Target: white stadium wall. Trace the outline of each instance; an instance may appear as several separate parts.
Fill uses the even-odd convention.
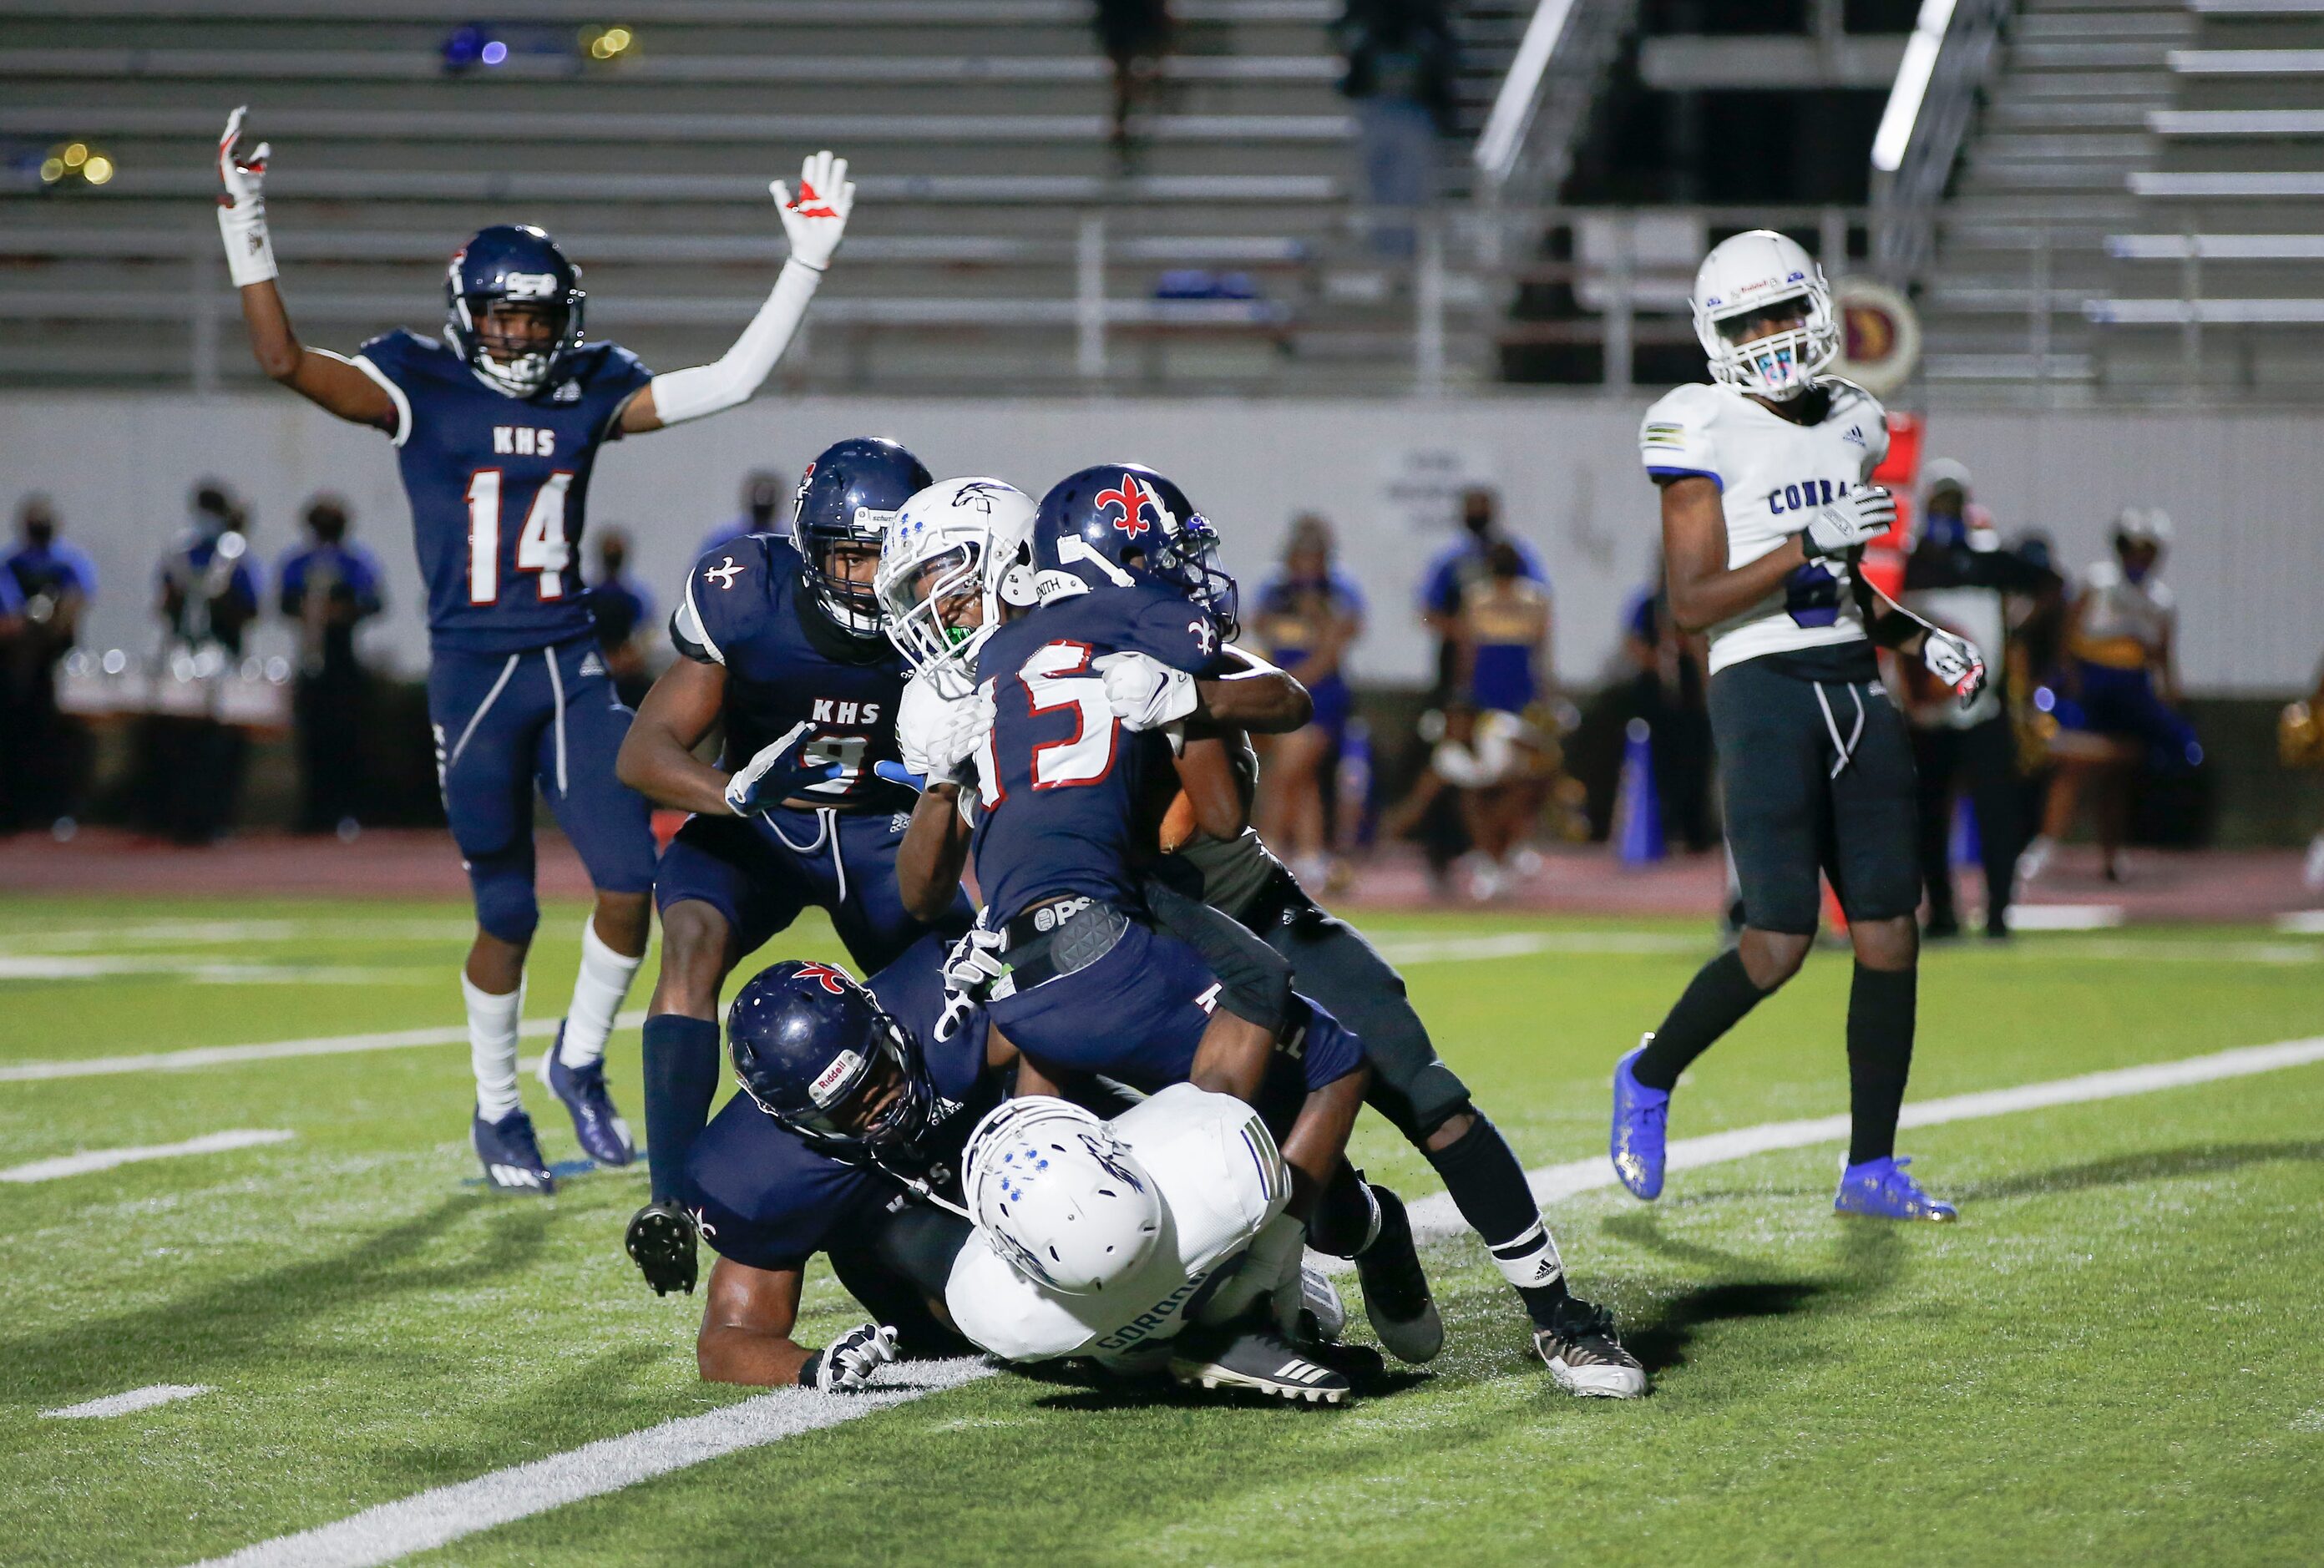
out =
[[[741,475],[756,466],[792,474],[822,446],[848,434],[890,434],[910,444],[938,475],[991,472],[1035,492],[1076,466],[1119,457],[1149,463],[1176,477],[1222,528],[1230,563],[1249,586],[1268,570],[1292,515],[1313,509],[1339,526],[1342,559],[1373,601],[1370,632],[1353,660],[1358,679],[1416,684],[1427,677],[1430,649],[1411,608],[1416,574],[1450,528],[1449,494],[1471,478],[1499,488],[1509,525],[1541,549],[1555,583],[1557,666],[1572,679],[1595,680],[1614,651],[1622,608],[1654,569],[1655,493],[1636,463],[1634,436],[1644,402],[1517,399],[1393,401],[1056,400],[972,401],[768,398],[715,420],[617,445],[596,468],[590,521],[625,524],[638,542],[633,564],[664,609],[698,539],[733,510]],[[2188,686],[2207,695],[2307,689],[2324,646],[2324,426],[2312,415],[2218,412],[1938,412],[1932,416],[1927,454],[1965,460],[2004,530],[2043,526],[2073,569],[2103,553],[2108,519],[2123,503],[2161,504],[2175,518],[2178,540],[2165,571],[2182,604],[2182,664]],[[286,395],[11,395],[0,396],[0,503],[38,489],[55,496],[67,534],[97,558],[104,586],[86,645],[150,649],[153,561],[181,524],[188,485],[215,473],[252,503],[255,549],[270,564],[298,537],[295,507],[317,489],[337,490],[354,503],[357,534],[386,561],[392,610],[369,634],[375,653],[412,673],[424,660],[421,599],[392,448],[380,435],[337,423]]]

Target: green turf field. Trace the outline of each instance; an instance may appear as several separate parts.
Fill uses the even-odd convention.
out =
[[[999,1375],[463,1536],[424,1560],[476,1564],[710,1562],[1409,1563],[2315,1563],[2324,1534],[2324,1360],[2314,1338],[2324,1263],[2324,1063],[2148,1094],[1959,1121],[1906,1133],[1918,1174],[1964,1207],[1958,1227],[1904,1229],[1830,1215],[1836,1144],[1677,1172],[1660,1204],[1591,1192],[1550,1211],[1578,1287],[1614,1306],[1656,1384],[1645,1402],[1574,1402],[1533,1362],[1508,1291],[1467,1238],[1429,1249],[1452,1334],[1444,1357],[1341,1411],[1207,1404]],[[656,1300],[619,1252],[620,1228],[644,1194],[643,1168],[571,1179],[553,1201],[490,1196],[469,1184],[466,1047],[440,1044],[136,1072],[0,1079],[0,1167],[243,1129],[292,1133],[289,1140],[0,1188],[0,1563],[186,1563],[754,1396],[696,1381],[690,1348],[699,1300]],[[456,1024],[466,910],[451,904],[0,899],[0,1067]],[[2261,932],[2177,930],[2024,938],[2008,952],[1955,947],[1928,960],[1914,1101],[2324,1035],[2324,943]],[[1705,927],[1461,916],[1378,919],[1443,1049],[1532,1167],[1604,1154],[1607,1071],[1704,956]],[[1843,1111],[1845,959],[1826,955],[1692,1073],[1674,1106],[1676,1137]],[[546,918],[528,1014],[553,1019],[569,986],[581,913],[557,908]],[[40,1413],[156,1384],[208,1385],[208,1393],[134,1414],[71,1421]],[[1358,1158],[1414,1197],[1435,1190],[1425,1164],[1367,1120]],[[825,1277],[810,1281],[807,1340],[860,1315]],[[569,1125],[527,1075],[550,1158],[575,1154]],[[615,1093],[637,1121],[636,1032],[613,1047]],[[770,955],[839,957],[819,925]]]

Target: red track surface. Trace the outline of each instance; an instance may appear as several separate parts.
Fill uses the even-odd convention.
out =
[[[91,828],[63,845],[36,834],[0,840],[0,891],[17,893],[140,893],[177,898],[272,896],[463,898],[468,884],[448,835],[437,830],[374,830],[349,845],[332,839],[254,834],[210,849],[185,849],[123,833]],[[2070,845],[2062,851],[2030,903],[2119,906],[2129,921],[2250,921],[2324,903],[2301,885],[2299,852],[2133,852],[2129,881],[2109,885],[2096,874],[2095,852]],[[1488,908],[1587,914],[1711,916],[1722,899],[1723,865],[1716,854],[1626,869],[1600,849],[1554,853],[1533,881]],[[1416,909],[1434,904],[1418,857],[1393,851],[1369,863],[1342,902],[1356,908]],[[539,845],[540,886],[544,897],[583,898],[589,889],[577,858],[562,836],[544,833]],[[1973,905],[1977,878],[1971,873],[1962,892]],[[1459,898],[1444,907],[1479,908]]]

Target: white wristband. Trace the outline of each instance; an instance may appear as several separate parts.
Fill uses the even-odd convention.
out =
[[[245,208],[219,207],[218,219],[230,275],[235,288],[275,280],[279,273],[271,245],[263,202],[254,201]]]

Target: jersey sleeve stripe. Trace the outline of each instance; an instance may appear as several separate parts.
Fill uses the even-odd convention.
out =
[[[695,572],[689,567],[682,605],[673,617],[673,632],[681,632],[687,640],[695,641],[713,660],[724,668],[726,662],[724,653],[708,633],[700,615],[695,595]]]
[[[1665,466],[1648,465],[1647,473],[1655,480],[1665,480],[1687,477],[1703,477],[1711,480],[1723,492],[1723,481],[1719,475],[1707,470],[1691,467]]]
[[[309,350],[352,364],[374,380],[386,392],[397,411],[398,425],[392,438],[392,446],[400,448],[405,445],[412,429],[413,419],[410,404],[405,392],[365,355],[358,355],[350,359],[326,349]]]

